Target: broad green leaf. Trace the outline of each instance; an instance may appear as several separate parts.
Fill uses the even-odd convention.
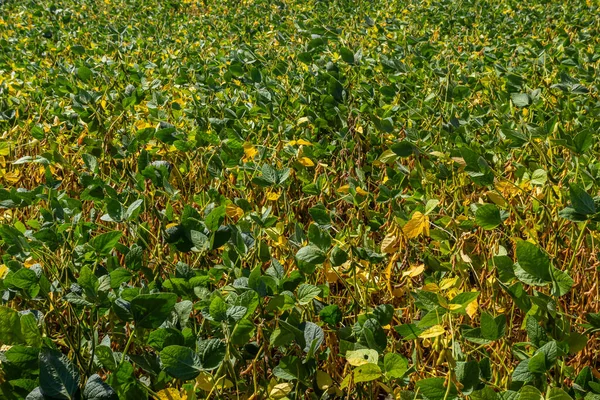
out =
[[[518,107],[525,107],[529,105],[529,96],[525,93],[512,93],[511,95],[511,99],[514,105]]]
[[[157,294],[144,294],[136,296],[131,302],[131,310],[136,327],[151,329],[156,329],[167,319],[174,307],[177,301],[177,295],[172,293],[159,293]]]
[[[368,363],[359,366],[354,369],[353,374],[354,382],[356,383],[367,382],[372,381],[378,379],[382,375],[380,367],[376,364],[372,363]]]
[[[544,285],[552,281],[550,261],[546,253],[541,250],[538,246],[527,241],[519,241],[517,244],[516,252],[518,264],[515,269],[515,273],[519,279],[528,284]]]
[[[451,383],[449,389],[445,384],[445,378],[429,378],[417,381],[415,386],[418,391],[418,393],[422,395],[424,399],[429,400],[453,400],[458,399],[458,395],[456,387]]]
[[[476,223],[484,229],[489,230],[493,229],[500,225],[502,221],[501,218],[500,211],[495,205],[491,204],[485,204],[477,208],[476,215]]]
[[[9,369],[15,367],[23,371],[35,371],[39,368],[38,364],[39,354],[39,349],[34,347],[18,345],[16,345],[9,348],[4,354],[5,360],[8,364]]]
[[[571,184],[569,190],[571,202],[574,209],[577,213],[585,215],[595,214],[597,210],[593,199],[580,184]]]
[[[185,380],[190,380],[196,378],[202,369],[200,358],[192,349],[184,346],[172,345],[164,348],[160,353],[160,358],[165,371],[170,375],[178,379]]]
[[[502,314],[496,317],[494,317],[486,312],[481,312],[481,333],[484,338],[492,341],[497,340],[503,337],[505,333],[506,323],[506,316]]]
[[[44,396],[59,399],[74,399],[77,391],[80,379],[79,373],[77,369],[65,355],[55,350],[45,348],[40,351],[39,357],[40,369],[40,375],[39,379],[41,392]]]
[[[83,396],[85,400],[117,400],[118,396],[114,389],[112,388],[101,379],[99,375],[95,374],[90,376],[84,388],[83,392]]]
[[[301,261],[311,264],[319,264],[323,263],[326,259],[326,253],[319,248],[313,245],[309,245],[300,249],[296,254],[296,258]]]
[[[547,394],[546,392],[545,400],[572,400],[572,397],[566,392],[563,389],[555,387],[548,387]]]
[[[227,305],[221,297],[217,295],[212,300],[209,307],[209,311],[210,315],[214,320],[219,322],[227,320]]]
[[[19,313],[13,309],[4,306],[0,306],[0,343],[8,345],[15,344],[24,343],[24,338],[23,336]]]
[[[298,288],[296,297],[299,304],[304,305],[308,304],[315,298],[321,294],[321,289],[313,285],[307,284],[301,284]]]
[[[116,245],[119,241],[123,233],[119,231],[113,231],[98,235],[91,239],[90,244],[96,251],[99,254],[104,255],[109,253]]]
[[[336,305],[328,305],[321,310],[319,314],[320,319],[325,322],[331,326],[335,326],[341,321],[343,316],[340,308]]]
[[[401,378],[405,374],[408,369],[408,361],[404,357],[399,354],[393,353],[387,353],[384,357],[384,372],[387,377],[392,378]]]
[[[20,321],[22,337],[27,345],[36,347],[40,347],[42,340],[41,332],[36,319],[32,313],[26,313],[21,316]]]
[[[217,368],[220,366],[224,359],[226,351],[226,344],[222,340],[214,338],[216,339],[199,340],[197,344],[197,352],[200,358],[202,366],[204,370],[212,370]]]
[[[519,391],[519,400],[544,400],[544,396],[543,395],[538,389],[533,386],[532,386],[526,385],[528,386],[523,386]]]

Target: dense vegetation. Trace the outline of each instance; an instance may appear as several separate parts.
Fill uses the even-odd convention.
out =
[[[600,238],[600,21],[597,1],[442,0],[438,1],[249,0],[237,1],[133,0],[0,0],[0,399],[268,399],[387,398],[449,400],[467,396],[473,399],[600,399],[600,264],[597,251]]]

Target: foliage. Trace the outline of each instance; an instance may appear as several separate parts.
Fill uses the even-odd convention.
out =
[[[597,257],[600,216],[600,79],[600,11],[595,1],[325,1],[55,0],[0,1],[0,399],[26,399],[383,398],[420,399],[599,399],[599,265]]]

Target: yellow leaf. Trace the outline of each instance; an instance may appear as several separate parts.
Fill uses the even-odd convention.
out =
[[[243,146],[244,150],[245,158],[249,160],[253,159],[258,153],[258,151],[253,145],[249,143],[245,143]]]
[[[376,364],[378,360],[378,354],[376,350],[370,349],[361,349],[357,350],[350,350],[346,352],[346,358],[348,363],[352,366],[360,366],[365,364],[372,363]]]
[[[167,388],[169,389],[164,389],[156,393],[159,400],[182,400],[182,399],[178,390],[174,388]]]
[[[398,238],[394,235],[389,234],[384,237],[384,238],[381,244],[381,252],[389,254],[393,253],[398,247]]]
[[[421,289],[422,290],[430,292],[435,292],[433,293],[439,292],[440,289],[437,284],[432,282],[432,283],[425,284]]]
[[[0,279],[4,279],[9,270],[7,266],[3,264],[1,265],[0,266]]]
[[[387,284],[388,291],[393,295],[392,282],[392,276],[394,267],[399,256],[399,254],[398,253],[394,253],[391,257],[387,267],[385,271],[385,275]]]
[[[403,276],[408,276],[412,278],[419,276],[423,272],[425,268],[424,264],[422,264],[418,266],[412,266],[408,271],[404,271],[403,274]]]
[[[463,305],[450,303],[448,304],[443,305],[444,307],[445,308],[451,311],[454,311],[460,309],[462,306]]]
[[[469,317],[472,318],[477,314],[478,306],[478,302],[476,298],[475,300],[470,303],[466,306],[466,312]]]
[[[295,142],[299,145],[312,146],[312,143],[308,141],[303,139],[300,139]]]
[[[356,187],[356,190],[357,194],[365,196],[369,193],[360,187]]]
[[[275,201],[278,200],[281,194],[277,192],[271,192],[267,194],[267,199],[271,201]]]
[[[298,125],[306,124],[310,122],[309,118],[307,117],[302,117],[298,119],[297,124]]]
[[[498,193],[493,191],[488,191],[486,194],[489,200],[490,200],[494,203],[499,206],[505,206],[506,202],[502,196]]]
[[[315,165],[313,161],[310,158],[306,157],[300,157],[298,160],[300,163],[301,164],[306,167],[311,167]]]
[[[458,277],[453,277],[455,278],[447,278],[443,279],[440,283],[440,289],[442,290],[446,290],[452,287],[457,283],[458,279]]]
[[[416,211],[413,215],[410,221],[409,220],[403,228],[403,232],[405,233],[408,238],[414,238],[422,234],[429,237],[429,220],[428,216],[424,215],[420,212]]]
[[[4,174],[1,177],[6,181],[11,184],[15,184],[19,182],[20,180],[21,175],[19,171],[11,171],[13,172],[8,172]]]
[[[195,386],[203,390],[204,391],[209,392],[213,389],[214,383],[211,375],[205,372],[201,372],[196,379],[196,384]]]
[[[271,390],[269,394],[270,398],[275,399],[280,399],[285,397],[291,392],[293,388],[293,384],[291,383],[287,382],[285,383],[281,383],[274,386]]]
[[[325,371],[318,370],[316,374],[317,387],[321,390],[325,390],[329,388],[333,384],[333,380],[332,379]]]
[[[349,185],[347,184],[338,188],[337,191],[338,193],[345,194],[349,192]]]
[[[229,217],[234,218],[236,217],[239,218],[243,217],[244,213],[244,211],[239,207],[232,203],[231,203],[226,206],[226,213]]]
[[[152,127],[152,124],[146,121],[140,120],[139,120],[135,122],[134,125],[137,130],[141,130],[147,128]]]
[[[436,325],[422,332],[419,336],[421,338],[433,338],[441,335],[445,333],[445,328],[440,325]]]

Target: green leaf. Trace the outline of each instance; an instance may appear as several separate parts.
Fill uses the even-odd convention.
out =
[[[148,338],[148,345],[158,351],[162,350],[166,347],[173,345],[184,345],[184,339],[183,334],[179,330],[172,328],[161,328],[163,329],[158,329],[151,332]]]
[[[40,369],[40,375],[39,379],[41,392],[44,396],[59,399],[73,399],[78,388],[80,377],[77,369],[66,356],[58,351],[45,348],[40,351],[39,357]]]
[[[543,395],[538,389],[533,386],[532,386],[526,385],[528,386],[523,386],[519,391],[519,395],[518,399],[521,400],[544,400],[544,396]]]
[[[573,208],[577,213],[585,215],[595,214],[597,210],[593,199],[586,191],[581,185],[575,184],[571,184],[569,192],[570,192],[570,197]]]
[[[221,297],[217,295],[212,300],[209,307],[209,313],[212,318],[216,321],[220,322],[221,321],[225,321],[227,318],[227,305]]]
[[[341,47],[343,48],[340,48],[340,54],[342,58],[343,61],[347,63],[352,65],[355,63],[355,59],[354,54],[352,51],[345,47]]]
[[[42,338],[38,324],[36,319],[32,313],[27,313],[22,315],[20,319],[21,331],[24,340],[27,345],[36,347],[40,347],[42,340]],[[4,322],[0,317],[0,321]]]
[[[408,361],[404,357],[399,354],[393,353],[387,353],[384,357],[384,372],[387,377],[392,378],[401,378],[405,374],[408,369]]]
[[[544,362],[546,369],[550,369],[556,362],[560,352],[562,356],[563,354],[559,349],[556,341],[553,340],[541,346],[534,354],[534,357],[541,353],[544,357]],[[530,362],[530,368],[531,366],[531,360]]]
[[[301,379],[303,372],[304,367],[302,365],[301,361],[298,357],[294,356],[284,356],[279,362],[277,366],[273,370],[273,375],[280,379],[287,380],[296,380]]]
[[[33,347],[18,345],[16,345],[9,348],[4,354],[4,356],[8,365],[5,369],[9,369],[15,367],[23,371],[28,371],[26,370],[34,371],[38,369],[39,349]]]
[[[501,218],[500,211],[495,205],[491,204],[484,204],[486,205],[479,206],[475,214],[476,216],[476,223],[484,229],[489,230],[493,229],[500,225],[502,221]]]
[[[226,344],[219,339],[200,340],[197,345],[197,351],[201,361],[204,370],[212,370],[218,368],[224,360],[226,352]]]
[[[546,394],[545,399],[546,400],[573,400],[571,396],[566,392],[563,389],[555,387],[549,387]]]
[[[518,261],[518,265],[515,266],[515,274],[522,282],[532,285],[539,285],[543,286],[552,281],[552,278],[550,268],[550,261],[547,255],[538,246],[527,241],[519,241],[517,244],[516,253]]]
[[[492,341],[497,340],[504,336],[505,332],[506,324],[506,315],[501,315],[494,317],[486,312],[482,312],[481,317],[481,333],[484,338]]]
[[[445,385],[445,378],[429,378],[417,381],[415,385],[419,393],[427,400],[451,400],[458,399],[458,393],[456,387],[452,384],[448,389]]]
[[[354,382],[357,383],[372,381],[378,379],[382,375],[380,367],[376,364],[372,363],[369,363],[356,367],[353,372]]]
[[[535,377],[529,370],[529,359],[525,359],[518,364],[513,371],[512,376],[512,382],[520,382],[527,383],[533,381]]]
[[[319,264],[323,263],[326,259],[326,253],[316,246],[312,245],[308,245],[300,249],[296,254],[296,258],[300,261],[305,262],[311,264]]]
[[[173,345],[164,348],[160,353],[160,357],[163,367],[168,374],[178,379],[185,380],[191,380],[198,376],[202,368],[200,357],[191,349],[185,346]]]
[[[552,268],[553,282],[553,287],[552,294],[557,297],[563,296],[569,292],[573,286],[575,282],[567,273],[556,268]]]
[[[348,254],[343,250],[337,246],[335,246],[332,250],[330,256],[330,262],[331,262],[333,266],[339,266],[345,263],[348,259]]]
[[[511,95],[511,99],[514,105],[518,107],[525,107],[529,105],[529,97],[527,94],[523,93],[512,93]]]
[[[109,346],[104,345],[100,345],[96,347],[95,354],[98,359],[104,368],[110,371],[115,371],[117,368],[117,362],[115,358],[114,354],[112,350]]]
[[[309,213],[315,222],[317,224],[322,227],[326,228],[331,226],[331,219],[328,210],[322,205],[320,204],[316,206],[309,209]]]
[[[80,66],[82,67],[78,67],[76,73],[78,78],[85,82],[89,82],[92,78],[93,77],[93,73],[89,68],[85,66]]]
[[[136,296],[131,302],[131,310],[136,326],[141,328],[154,329],[158,328],[167,318],[173,309],[177,301],[177,295],[172,293],[160,293],[156,294],[144,294]]]
[[[212,209],[205,219],[205,224],[208,229],[213,232],[217,231],[221,225],[225,218],[226,212],[226,207],[223,205]]]
[[[321,310],[319,314],[320,319],[325,322],[331,326],[336,326],[342,319],[342,312],[340,308],[336,305],[328,305]]]
[[[455,371],[457,380],[463,385],[462,390],[461,388],[463,394],[468,394],[476,387],[479,382],[479,375],[480,377],[479,366],[477,361],[473,361],[463,362],[460,361],[456,363]]]
[[[77,282],[81,287],[88,298],[93,301],[97,298],[97,295],[99,284],[98,278],[96,277],[88,266],[83,266],[80,271],[80,274],[77,280]]]
[[[471,400],[499,400],[500,398],[493,388],[489,386],[485,386],[483,389],[472,392],[470,396]]]
[[[421,329],[415,324],[402,324],[404,325],[394,326],[394,328],[397,332],[399,335],[403,336],[404,340],[413,340],[418,338],[419,336],[423,331],[423,329]]]
[[[125,220],[129,220],[133,219],[137,217],[140,211],[141,206],[143,205],[144,201],[143,199],[138,199],[131,203],[128,207],[125,212]]]
[[[235,345],[242,346],[249,342],[254,334],[256,328],[255,324],[251,321],[247,319],[242,319],[236,324],[234,329],[230,337],[230,342]]]
[[[112,231],[96,236],[90,240],[90,244],[96,251],[99,254],[104,255],[109,253],[116,245],[122,236],[122,232],[118,231]]]
[[[331,237],[328,232],[322,229],[316,224],[311,224],[309,228],[308,237],[310,243],[315,245],[325,252],[330,248],[331,244]]]
[[[19,313],[11,308],[0,306],[0,343],[8,345],[15,344],[24,343],[24,338],[22,334],[20,319]]]
[[[299,304],[304,305],[308,304],[316,297],[320,295],[321,289],[313,285],[307,284],[301,284],[298,288],[296,297]]]
[[[324,332],[319,326],[312,322],[305,322],[300,326],[300,330],[303,331],[304,341],[306,345],[303,350],[310,355],[314,354],[314,353],[320,346],[324,340]]]
[[[413,154],[414,150],[414,146],[409,142],[405,140],[392,144],[391,149],[394,153],[400,157],[407,157]]]
[[[390,324],[393,318],[394,314],[394,307],[390,304],[379,304],[372,312],[374,316],[382,327],[383,326]]]
[[[118,396],[114,389],[104,382],[99,375],[93,374],[88,380],[83,391],[83,398],[86,400],[118,400]]]
[[[547,181],[547,172],[542,169],[538,169],[533,172],[533,173],[531,177],[531,183],[537,185],[545,185]]]

